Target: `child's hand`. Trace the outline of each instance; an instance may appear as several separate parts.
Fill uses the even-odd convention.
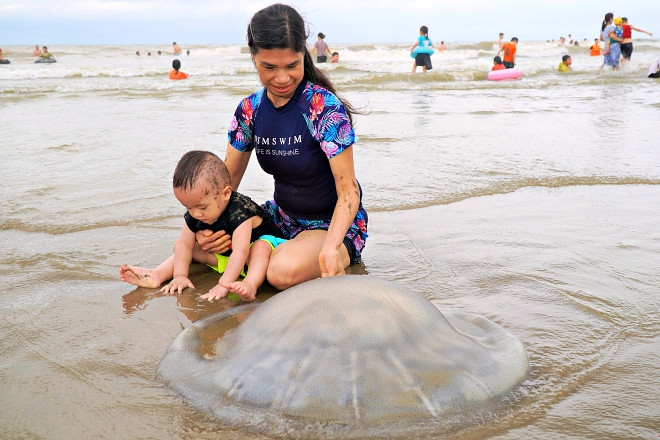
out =
[[[208,301],[212,301],[218,299],[225,298],[228,294],[228,289],[219,284],[218,284],[213,288],[206,294],[202,296],[201,295],[201,299],[207,299]]]
[[[194,288],[193,283],[185,276],[177,276],[169,283],[159,290],[160,292],[168,294],[181,294],[184,289],[188,287]]]

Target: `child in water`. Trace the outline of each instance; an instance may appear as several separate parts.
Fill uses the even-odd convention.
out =
[[[181,158],[174,172],[173,183],[175,197],[186,207],[185,222],[174,248],[174,254],[154,269],[122,265],[119,272],[122,281],[142,287],[157,288],[167,280],[172,280],[159,291],[170,294],[181,293],[186,287],[195,288],[188,276],[191,260],[206,264],[222,274],[217,285],[200,298],[211,300],[226,297],[231,290],[245,301],[254,301],[258,287],[263,283],[272,250],[286,240],[276,237],[280,233],[266,212],[249,198],[231,189],[229,173],[224,162],[211,152],[203,151],[190,151]],[[228,257],[203,251],[196,243],[195,234],[198,230],[224,231],[232,237],[232,254]],[[247,263],[249,270],[242,281],[237,281]]]
[[[572,58],[568,55],[564,55],[561,62],[559,63],[558,67],[558,71],[561,72],[568,72],[572,71],[572,66],[571,68],[572,62]]]
[[[412,55],[416,48],[420,47],[428,49],[433,49],[433,45],[431,41],[428,36],[428,26],[421,26],[419,32],[419,36],[416,43],[412,46],[410,51]],[[412,69],[412,73],[416,73],[417,66],[422,66],[424,72],[432,69],[432,65],[430,55],[429,53],[417,53],[413,65]]]
[[[505,70],[506,68],[503,64],[502,60],[500,56],[495,56],[493,60],[493,66],[491,70],[492,71],[501,70]]]

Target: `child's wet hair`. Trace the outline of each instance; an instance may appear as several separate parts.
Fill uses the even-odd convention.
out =
[[[221,192],[226,186],[230,185],[230,178],[229,173],[225,164],[219,157],[209,151],[193,150],[184,154],[178,163],[174,172],[173,179],[173,187],[189,191],[201,180],[211,183],[216,193]]]

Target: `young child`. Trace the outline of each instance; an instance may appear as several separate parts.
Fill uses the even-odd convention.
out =
[[[339,61],[339,56],[338,52],[333,52],[331,56],[331,63],[338,63]]]
[[[119,273],[122,280],[136,286],[155,288],[161,286],[164,281],[172,280],[159,291],[170,294],[181,293],[187,287],[195,288],[187,275],[192,260],[208,265],[223,274],[220,278],[218,284],[200,298],[210,300],[223,298],[231,291],[246,301],[254,301],[258,287],[264,282],[271,251],[285,240],[274,236],[280,234],[266,212],[257,204],[247,197],[231,189],[229,173],[223,161],[211,152],[203,151],[190,151],[181,158],[174,172],[173,185],[175,196],[187,210],[184,218],[186,222],[174,247],[174,254],[154,269],[148,269],[126,265],[121,266]],[[224,231],[232,236],[232,252],[229,258],[204,251],[195,244],[195,233],[200,230]],[[247,263],[249,270],[242,281],[236,281]]]
[[[493,60],[493,66],[491,70],[492,71],[500,70],[504,70],[507,68],[503,65],[502,60],[499,56],[495,56]]]
[[[572,71],[572,66],[571,68],[572,62],[572,58],[568,55],[564,55],[561,62],[559,63],[558,67],[558,71],[561,72],[568,72]]]
[[[415,48],[420,47],[429,49],[433,49],[433,45],[431,41],[428,36],[428,26],[421,26],[419,32],[419,36],[416,43],[412,46],[410,51],[412,55]],[[412,73],[416,73],[416,68],[421,65],[424,73],[432,69],[432,65],[430,55],[429,53],[417,53],[413,65],[412,69]]]

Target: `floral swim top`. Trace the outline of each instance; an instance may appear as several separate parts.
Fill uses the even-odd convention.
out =
[[[228,133],[229,142],[236,150],[244,152],[255,150],[257,158],[262,169],[273,176],[275,185],[274,196],[275,202],[288,216],[305,219],[331,218],[337,201],[337,192],[329,161],[352,145],[357,139],[344,107],[338,98],[327,90],[310,82],[302,81],[289,101],[284,106],[276,108],[266,96],[265,88],[243,99],[237,108]]]

